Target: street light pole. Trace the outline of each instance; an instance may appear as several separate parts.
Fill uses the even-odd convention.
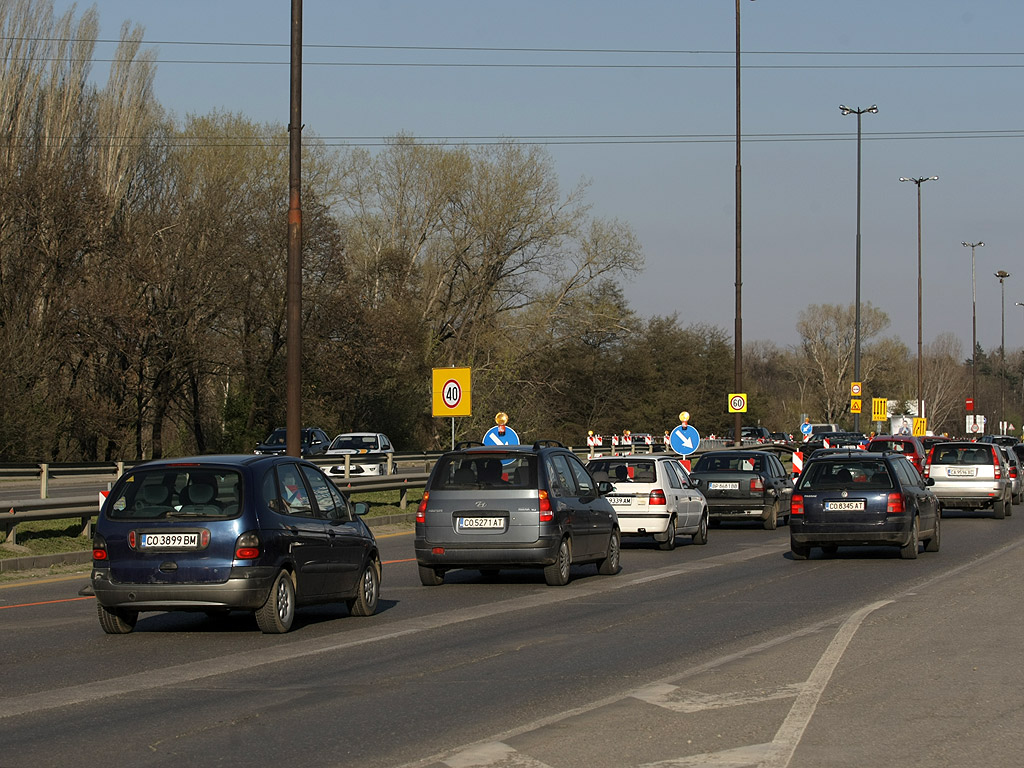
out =
[[[898,181],[903,182],[909,181],[914,182],[917,188],[917,222],[918,244],[918,336],[917,371],[917,418],[923,418],[923,399],[922,395],[923,383],[923,358],[922,353],[923,341],[922,307],[922,237],[921,214],[921,184],[929,180],[938,180],[937,176],[912,178],[900,177]]]
[[[977,383],[976,355],[977,341],[976,322],[976,294],[975,271],[975,251],[976,247],[983,247],[985,242],[981,241],[970,243],[963,241],[962,246],[971,248],[972,256],[972,402],[975,409],[978,407],[976,381]]]
[[[873,105],[866,109],[852,109],[840,104],[839,109],[843,115],[855,114],[857,118],[857,163],[856,186],[856,247],[855,270],[855,338],[854,361],[854,380],[859,382],[861,378],[861,363],[860,359],[861,345],[861,135],[861,118],[864,113],[878,113],[877,105]],[[860,414],[855,412],[853,426],[854,432],[859,432],[860,426]]]
[[[1000,402],[999,419],[997,422],[1001,435],[1004,431],[1002,426],[1004,419],[1004,383],[1005,361],[1005,289],[1004,280],[1012,275],[1004,270],[1000,270],[993,274],[999,279],[1001,290],[1001,336],[1000,359],[1000,371],[999,375],[1000,387]]]

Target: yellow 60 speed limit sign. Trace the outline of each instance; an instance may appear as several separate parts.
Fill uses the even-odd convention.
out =
[[[743,413],[747,412],[747,395],[744,393],[734,393],[729,395],[729,413]]]

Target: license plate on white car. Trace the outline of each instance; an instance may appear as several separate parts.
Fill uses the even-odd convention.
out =
[[[457,526],[459,530],[500,530],[504,529],[505,525],[504,519],[500,517],[459,517],[457,520]]]
[[[627,506],[632,504],[632,497],[626,496],[609,496],[605,498],[607,498],[610,504],[614,506]]]
[[[710,482],[708,486],[710,490],[739,490],[739,482]]]
[[[946,473],[948,477],[975,477],[977,473],[977,467],[948,467]]]
[[[198,549],[200,544],[199,532],[190,532],[186,533],[145,533],[140,535],[140,549]]]
[[[824,502],[824,507],[826,511],[864,511],[866,504],[864,500],[828,500]]]

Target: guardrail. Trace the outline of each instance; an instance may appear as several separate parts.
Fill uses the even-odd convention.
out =
[[[8,544],[16,545],[16,527],[20,522],[56,519],[80,519],[82,526],[81,535],[89,535],[93,518],[99,513],[99,489],[95,495],[51,499],[46,497],[48,478],[82,477],[111,478],[110,483],[135,463],[120,462],[86,464],[12,464],[0,465],[0,478],[41,478],[41,499],[14,500],[3,504],[9,510],[0,513],[0,534],[5,537]],[[389,490],[400,490],[400,508],[406,509],[408,490],[424,488],[433,464],[443,452],[411,454],[396,454],[387,461],[387,474],[379,476],[354,477],[332,476],[332,480],[338,488],[351,494]],[[781,453],[791,452],[797,448],[792,444],[760,444],[749,442],[740,447],[770,450]],[[346,473],[350,471],[352,456],[345,456],[343,463],[338,456],[331,459],[316,458],[313,462],[321,466],[345,466]],[[699,455],[705,451],[731,447],[731,442],[723,440],[702,440],[701,448],[692,455]],[[421,463],[425,466],[423,472],[396,474],[391,472],[398,463]],[[584,460],[589,456],[611,455],[612,450],[570,448]],[[658,453],[650,446],[642,445],[628,451],[620,445],[614,453],[621,455],[631,453],[647,454]]]
[[[100,500],[99,491],[95,494],[63,498],[18,500],[6,503],[7,511],[0,514],[0,532],[5,538],[7,544],[16,545],[16,528],[19,523],[30,521],[61,519],[80,519],[82,527],[79,535],[90,536],[92,520],[98,515]],[[338,488],[350,494],[364,493],[388,490],[400,490],[399,506],[406,509],[408,491],[425,487],[429,472],[347,479],[332,478]]]

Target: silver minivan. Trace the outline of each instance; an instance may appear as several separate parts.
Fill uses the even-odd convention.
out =
[[[925,469],[925,475],[935,481],[932,489],[943,508],[973,509],[990,509],[994,518],[1003,518],[1012,512],[1012,482],[1006,461],[998,446],[993,444],[962,441],[951,441],[937,444],[933,447]]]

